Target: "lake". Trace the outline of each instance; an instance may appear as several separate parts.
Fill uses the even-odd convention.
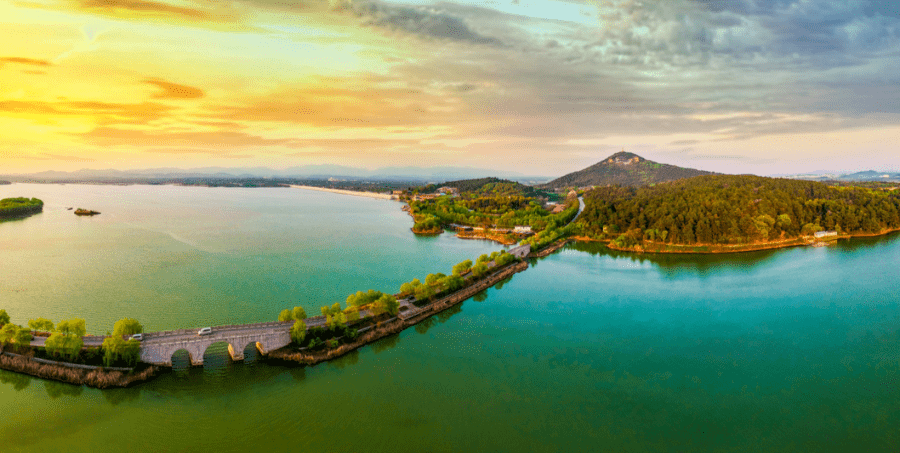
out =
[[[900,235],[842,242],[835,246],[713,256],[642,256],[612,252],[597,244],[573,244],[503,283],[414,327],[332,362],[308,368],[214,361],[209,366],[169,373],[132,389],[100,391],[0,371],[0,407],[6,408],[0,427],[3,451],[205,451],[286,450],[415,452],[429,451],[897,451],[900,446],[900,284]],[[302,304],[310,315],[360,289],[395,290],[403,282],[435,272],[449,273],[453,264],[502,247],[488,242],[411,235],[411,220],[396,202],[292,189],[250,189],[149,186],[29,185],[0,186],[0,198],[26,196],[44,199],[45,211],[28,219],[0,222],[0,304],[18,324],[40,315],[54,320],[83,317],[90,333],[104,334],[119,317],[136,317],[150,330],[275,320],[280,309]],[[75,217],[67,206],[102,211],[98,217]]]

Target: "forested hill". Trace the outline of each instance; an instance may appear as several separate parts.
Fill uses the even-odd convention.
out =
[[[496,195],[533,197],[537,195],[537,191],[533,187],[527,186],[517,182],[493,177],[453,181],[449,181],[438,185],[430,185],[423,188],[422,192],[434,192],[440,187],[450,187],[458,189],[462,193],[467,193],[475,195],[491,196]]]
[[[710,172],[681,167],[649,161],[635,154],[626,152],[619,152],[596,164],[584,169],[561,177],[548,183],[544,187],[554,189],[573,187],[581,187],[615,185],[635,187],[705,175],[715,174]]]
[[[822,230],[832,230],[850,234],[875,234],[887,229],[900,229],[900,190],[829,186],[823,183],[742,175],[709,175],[649,187],[631,188],[618,186],[598,188],[585,193],[586,208],[578,220],[582,233],[589,236],[623,240],[626,244],[617,244],[627,247],[644,240],[675,244],[742,244],[796,238]]]

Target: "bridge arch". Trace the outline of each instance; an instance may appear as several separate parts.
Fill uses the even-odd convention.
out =
[[[260,357],[264,355],[263,350],[263,345],[258,341],[253,340],[246,344],[242,351],[245,362],[253,362],[257,361]]]
[[[219,340],[209,344],[204,348],[203,355],[203,363],[207,363],[208,360],[220,361],[226,358],[231,361],[239,361],[243,360],[243,350],[236,350],[232,343],[227,340]]]
[[[183,369],[190,368],[195,362],[194,358],[189,350],[184,348],[180,348],[172,352],[170,356],[170,362],[173,369]]]

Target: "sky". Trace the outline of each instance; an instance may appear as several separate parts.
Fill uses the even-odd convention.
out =
[[[27,173],[47,170],[228,167],[334,164],[368,168],[388,166],[464,166],[552,176],[580,169],[623,149],[660,162],[728,173],[785,174],[818,171],[900,170],[900,2],[852,0],[598,0],[594,1],[518,0],[438,2],[423,0],[405,2],[341,0],[0,0],[0,173]]]

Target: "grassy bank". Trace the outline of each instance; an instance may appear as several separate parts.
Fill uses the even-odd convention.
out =
[[[100,389],[128,387],[148,380],[154,377],[159,370],[156,366],[142,365],[129,372],[117,370],[108,370],[101,367],[75,368],[61,364],[41,363],[36,361],[30,355],[18,355],[12,356],[5,354],[0,354],[0,368],[6,370],[24,374],[44,379],[48,379],[76,385],[84,385]]]

